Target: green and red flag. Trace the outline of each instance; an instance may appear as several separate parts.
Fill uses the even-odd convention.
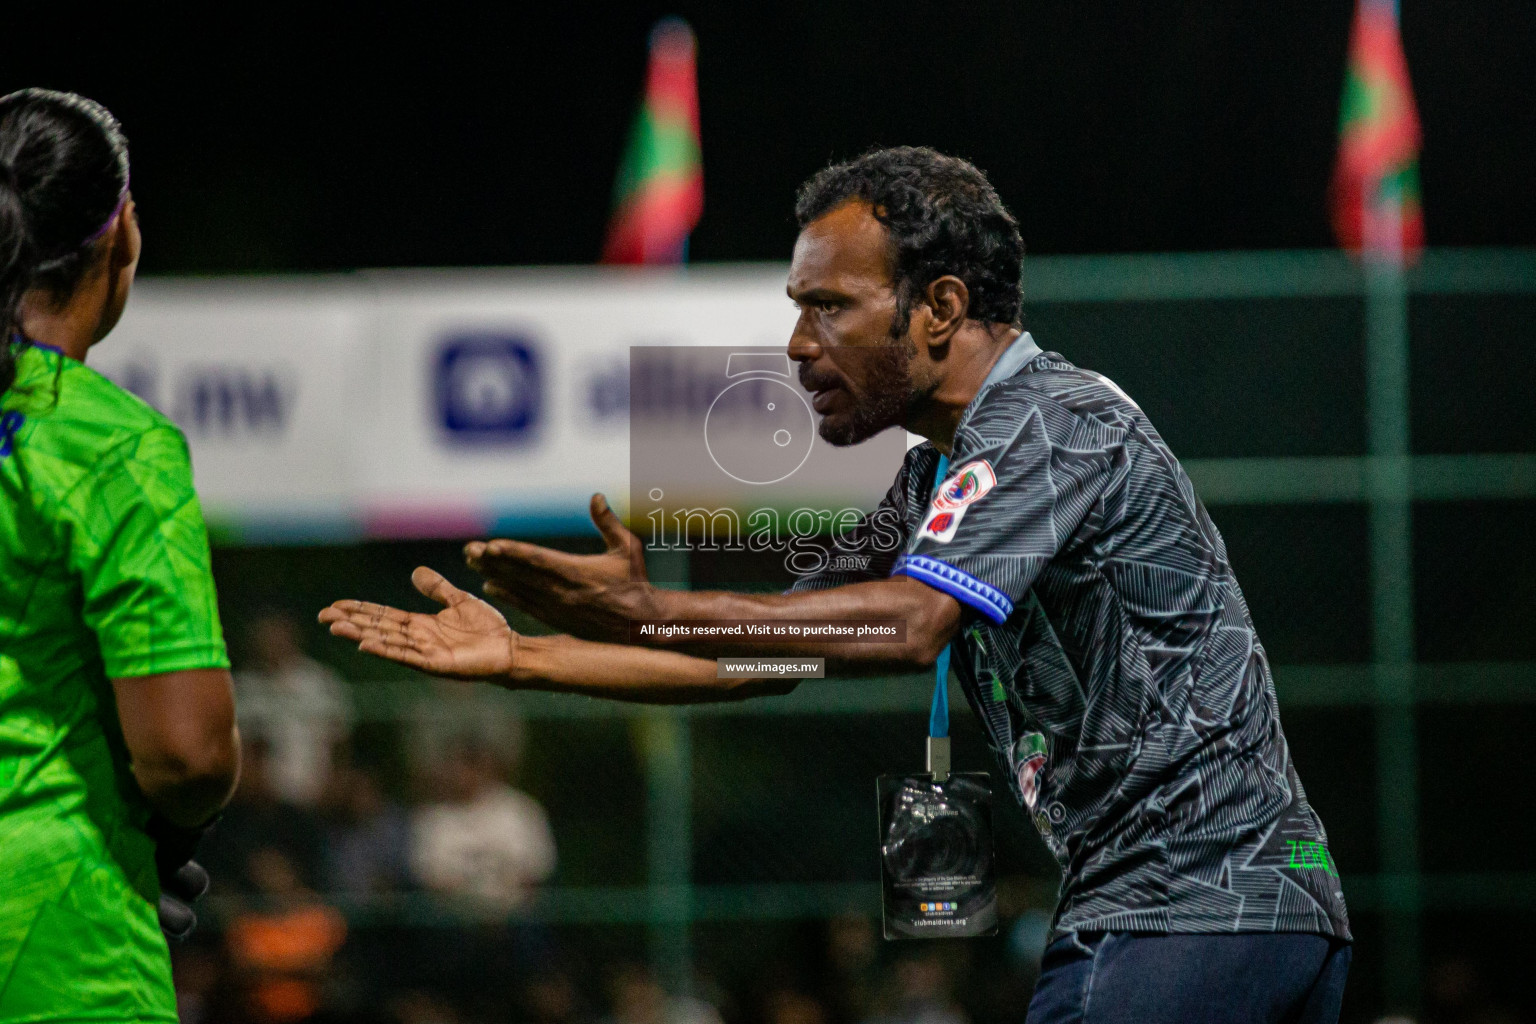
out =
[[[683,263],[688,237],[700,218],[704,205],[694,33],[685,22],[671,17],[658,23],[652,31],[646,93],[615,182],[613,214],[603,252],[604,263],[633,264]]]
[[[1340,119],[1340,146],[1331,188],[1332,220],[1341,246],[1376,257],[1412,259],[1424,246],[1424,225],[1420,200],[1418,162],[1421,133],[1399,29],[1396,0],[1357,0]]]

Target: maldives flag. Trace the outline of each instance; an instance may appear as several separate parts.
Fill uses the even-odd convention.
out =
[[[1415,257],[1425,244],[1417,163],[1421,134],[1399,30],[1395,0],[1359,0],[1350,41],[1349,63],[1340,116],[1340,148],[1331,188],[1332,220],[1340,244],[1346,248],[1388,258]]]
[[[646,93],[615,183],[614,210],[602,256],[604,263],[657,264],[684,262],[686,240],[702,214],[703,192],[694,33],[685,22],[670,17],[655,25],[651,37]]]

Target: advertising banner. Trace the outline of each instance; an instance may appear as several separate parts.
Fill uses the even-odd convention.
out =
[[[797,314],[785,295],[782,266],[651,271],[609,268],[372,272],[301,279],[141,282],[118,329],[91,355],[90,364],[166,413],[188,434],[199,492],[211,525],[227,539],[251,542],[585,532],[587,497],[600,490],[621,510],[629,493],[629,371],[633,346],[785,349]],[[719,390],[725,367],[709,381],[692,380],[690,361],[673,361],[680,371],[652,388]]]

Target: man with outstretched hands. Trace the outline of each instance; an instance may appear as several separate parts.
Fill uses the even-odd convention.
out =
[[[738,647],[631,633],[635,620],[905,620],[905,641],[852,643],[790,637],[754,644],[753,654],[824,657],[835,674],[929,668],[945,649],[1014,791],[1061,865],[1063,881],[1052,934],[1027,1022],[1084,1021],[1091,993],[1095,1021],[1336,1021],[1350,955],[1348,918],[1325,833],[1300,784],[1281,728],[1270,669],[1219,535],[1176,459],[1141,410],[1113,383],[1039,347],[1021,328],[1021,242],[1016,224],[982,173],[964,161],[919,148],[897,148],[825,168],[802,187],[787,291],[800,313],[788,347],[830,443],[851,446],[896,426],[928,439],[910,451],[889,493],[858,529],[895,522],[904,543],[856,570],[823,570],[780,595],[669,591],[646,583],[642,544],[595,495],[591,510],[607,551],[582,557],[505,539],[470,544],[465,553],[493,599],[531,614],[568,635],[519,637],[492,606],[420,567],[412,581],[445,608],[432,616],[353,601],[336,602],[320,618],[362,650],[438,675],[626,700],[686,703],[786,692],[794,681],[718,679],[714,658]]]

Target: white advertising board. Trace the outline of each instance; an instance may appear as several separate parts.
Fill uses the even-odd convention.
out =
[[[582,531],[588,495],[601,489],[622,506],[628,477],[628,371],[630,346],[784,346],[797,315],[784,294],[784,267],[669,270],[573,269],[373,272],[311,279],[143,281],[120,325],[91,355],[90,364],[169,414],[188,435],[199,493],[211,524],[223,535],[252,542]]]

